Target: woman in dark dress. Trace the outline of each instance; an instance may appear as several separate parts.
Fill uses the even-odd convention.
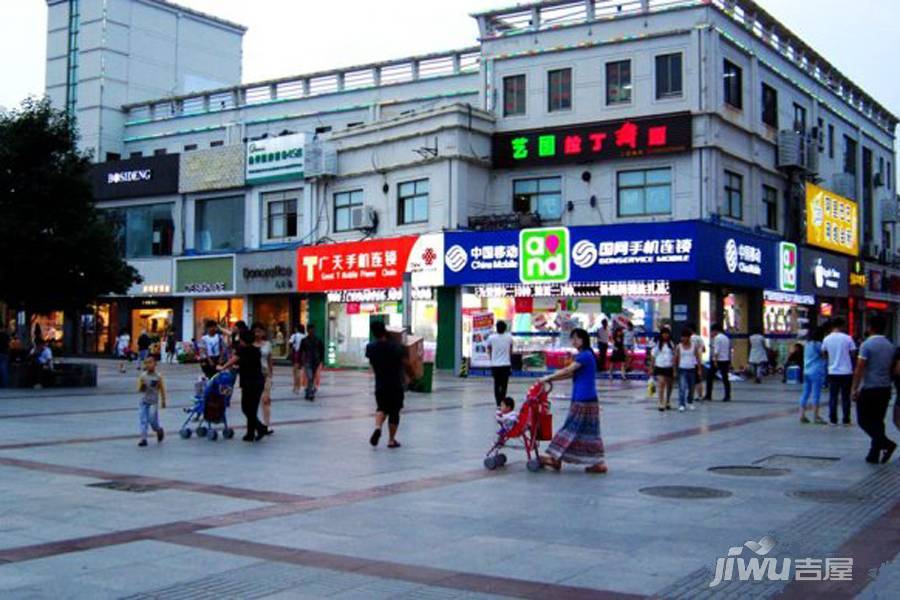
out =
[[[259,348],[254,345],[255,337],[252,331],[246,329],[240,332],[238,346],[229,360],[225,364],[218,367],[219,371],[237,366],[239,372],[240,386],[242,391],[241,400],[241,407],[247,421],[247,433],[242,439],[247,442],[258,441],[267,434],[268,428],[258,419],[258,412],[265,382],[262,369],[261,353]]]

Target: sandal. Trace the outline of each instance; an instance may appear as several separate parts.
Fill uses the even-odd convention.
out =
[[[599,464],[586,468],[585,471],[587,473],[606,474],[608,472],[608,468],[605,463],[599,463]]]
[[[561,461],[552,457],[548,455],[538,457],[542,465],[550,467],[557,471],[560,471],[562,465]]]
[[[388,448],[397,448],[401,447],[401,444],[395,440],[391,440],[387,445]]]

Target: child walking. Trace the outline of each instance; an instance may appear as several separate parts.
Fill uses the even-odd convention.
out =
[[[148,427],[153,429],[156,434],[158,443],[164,440],[164,429],[159,425],[158,412],[158,407],[166,408],[166,394],[164,380],[156,371],[156,362],[154,358],[150,357],[143,362],[144,370],[138,378],[138,390],[142,395],[139,405],[141,439],[138,445],[143,448],[147,446]]]

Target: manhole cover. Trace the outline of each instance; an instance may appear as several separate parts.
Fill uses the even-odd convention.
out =
[[[863,502],[868,499],[864,495],[845,490],[832,490],[824,489],[822,490],[799,490],[788,492],[788,496],[804,500],[822,503],[829,503],[850,504]]]
[[[776,454],[756,461],[752,464],[765,467],[780,468],[817,469],[831,466],[841,459],[837,457],[817,456],[791,455],[789,454]]]
[[[641,493],[653,496],[680,499],[704,499],[729,497],[733,494],[726,490],[705,487],[689,486],[655,486],[639,489]]]
[[[782,468],[773,468],[749,465],[741,465],[737,466],[720,466],[712,467],[708,469],[711,472],[718,474],[735,476],[768,477],[782,476],[788,474],[791,470]]]
[[[99,483],[89,484],[86,486],[89,487],[135,493],[144,493],[159,490],[157,486],[143,484],[125,481],[120,481],[114,480]]]

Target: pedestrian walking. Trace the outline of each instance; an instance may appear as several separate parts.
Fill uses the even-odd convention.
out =
[[[201,369],[207,378],[214,376],[217,371],[217,367],[224,362],[224,338],[220,331],[217,323],[210,319],[206,324],[206,333],[201,338],[199,344]]]
[[[301,374],[302,370],[302,364],[300,350],[301,344],[306,335],[305,325],[299,324],[295,326],[293,332],[288,341],[291,353],[292,369],[293,386],[292,390],[294,394],[299,394],[302,380]]]
[[[688,323],[684,326],[692,332],[691,341],[694,346],[697,350],[701,359],[700,364],[698,367],[698,378],[697,376],[693,392],[693,397],[697,403],[702,400],[703,394],[703,385],[702,370],[702,357],[707,351],[705,342],[702,336],[699,334],[695,324],[691,323]]]
[[[115,346],[116,355],[119,359],[119,373],[126,373],[126,366],[130,359],[131,349],[131,337],[127,329],[123,327],[120,329]]]
[[[137,341],[138,351],[138,362],[137,369],[140,370],[143,368],[144,362],[149,356],[150,348],[152,344],[152,340],[146,331],[142,329]]]
[[[8,369],[10,348],[11,336],[5,327],[0,330],[0,388],[5,388],[9,386],[9,380]]]
[[[171,364],[175,362],[176,358],[176,348],[177,338],[174,330],[169,330],[167,334],[165,344],[166,352],[166,356],[167,362]]]
[[[262,417],[262,421],[265,426],[267,435],[274,433],[271,427],[271,394],[273,383],[274,367],[272,343],[268,340],[267,330],[261,323],[257,322],[253,324],[253,331],[255,339],[254,344],[260,351],[260,355],[262,371],[264,382],[261,397]]]
[[[823,347],[827,360],[827,372],[829,388],[829,420],[832,425],[837,425],[838,413],[837,407],[839,398],[841,403],[843,422],[845,426],[851,426],[851,394],[853,375],[853,370],[851,353],[858,349],[852,338],[844,331],[845,323],[842,318],[838,318],[831,322],[831,332],[823,339]]]
[[[402,346],[388,337],[386,327],[383,321],[374,321],[369,328],[374,340],[367,345],[366,354],[375,375],[375,394],[376,404],[375,427],[369,441],[373,447],[377,446],[381,437],[383,424],[387,419],[389,440],[387,448],[397,448],[401,446],[396,436],[400,421],[400,413],[404,404],[403,374],[406,367],[406,354]]]
[[[748,361],[750,364],[751,370],[755,383],[761,383],[761,377],[767,372],[768,356],[768,344],[762,332],[761,328],[756,327],[749,337],[750,352]]]
[[[658,397],[658,411],[663,412],[670,409],[670,401],[674,375],[675,353],[671,338],[671,330],[667,327],[661,327],[658,338],[651,350],[651,365],[653,376],[656,380]]]
[[[316,335],[316,329],[314,324],[310,323],[307,327],[307,336],[301,341],[300,351],[304,374],[306,379],[305,399],[309,401],[314,401],[318,386],[318,377],[324,362],[324,353],[325,355],[324,343]]]
[[[252,331],[245,328],[239,335],[238,345],[229,360],[216,368],[220,371],[236,367],[238,368],[241,391],[241,407],[246,419],[246,434],[242,439],[247,442],[259,441],[266,435],[267,429],[258,418],[258,413],[265,382],[263,376],[261,354],[260,349],[254,345],[255,337]]]
[[[802,394],[800,400],[800,422],[806,424],[810,423],[807,413],[809,400],[812,401],[814,419],[815,424],[825,424],[819,413],[821,392],[824,386],[827,367],[823,350],[822,343],[824,333],[822,328],[817,328],[809,333],[809,337],[803,351],[804,371]]]
[[[681,339],[675,351],[675,360],[678,370],[679,411],[684,412],[687,406],[691,410],[695,409],[693,398],[693,393],[696,381],[699,377],[699,371],[702,360],[698,346],[692,342],[692,330],[684,328],[681,333]]]
[[[717,372],[721,375],[724,389],[724,393],[723,402],[731,401],[731,386],[729,377],[730,373],[732,348],[730,340],[719,325],[715,325],[710,329],[713,336],[712,344],[712,352],[710,358],[710,366],[707,372],[706,383],[706,392],[703,400],[712,400],[713,388],[715,377]]]
[[[485,345],[490,355],[492,376],[494,385],[494,395],[496,404],[498,408],[507,395],[508,384],[511,372],[511,358],[513,342],[513,338],[507,331],[507,323],[501,319],[496,326],[496,333],[490,335],[486,340]]]
[[[613,333],[613,350],[610,358],[609,373],[609,379],[611,383],[613,379],[613,374],[616,364],[620,365],[621,375],[623,382],[627,381],[626,372],[626,368],[627,356],[625,344],[625,337],[622,327],[617,327]]]
[[[636,344],[636,333],[633,322],[629,320],[626,324],[626,326],[623,332],[623,344],[625,349],[626,359],[624,366],[629,368],[635,354]]]
[[[596,359],[591,348],[589,335],[584,329],[576,328],[571,332],[571,341],[577,353],[573,361],[568,366],[540,379],[542,383],[573,378],[572,394],[569,412],[563,425],[550,442],[546,454],[540,457],[541,463],[558,471],[564,462],[587,465],[585,470],[589,473],[606,473],[608,468],[605,462],[605,451],[600,431],[599,404],[596,388]]]
[[[156,370],[156,360],[152,357],[148,357],[141,364],[143,370],[138,379],[138,390],[141,395],[139,406],[139,413],[140,439],[138,446],[143,447],[147,446],[148,429],[152,428],[156,434],[158,444],[163,441],[165,433],[159,422],[159,408],[166,408],[166,391],[164,379]]]
[[[602,319],[600,327],[597,332],[598,353],[597,364],[598,372],[604,372],[606,368],[610,334],[608,327],[608,323],[607,319]]]
[[[868,320],[868,336],[861,346],[852,382],[853,400],[857,406],[857,418],[859,425],[869,436],[871,440],[870,449],[865,460],[870,463],[887,463],[898,445],[885,435],[885,418],[891,397],[892,378],[895,365],[896,348],[884,335],[886,328],[886,320],[882,314],[874,314]]]

